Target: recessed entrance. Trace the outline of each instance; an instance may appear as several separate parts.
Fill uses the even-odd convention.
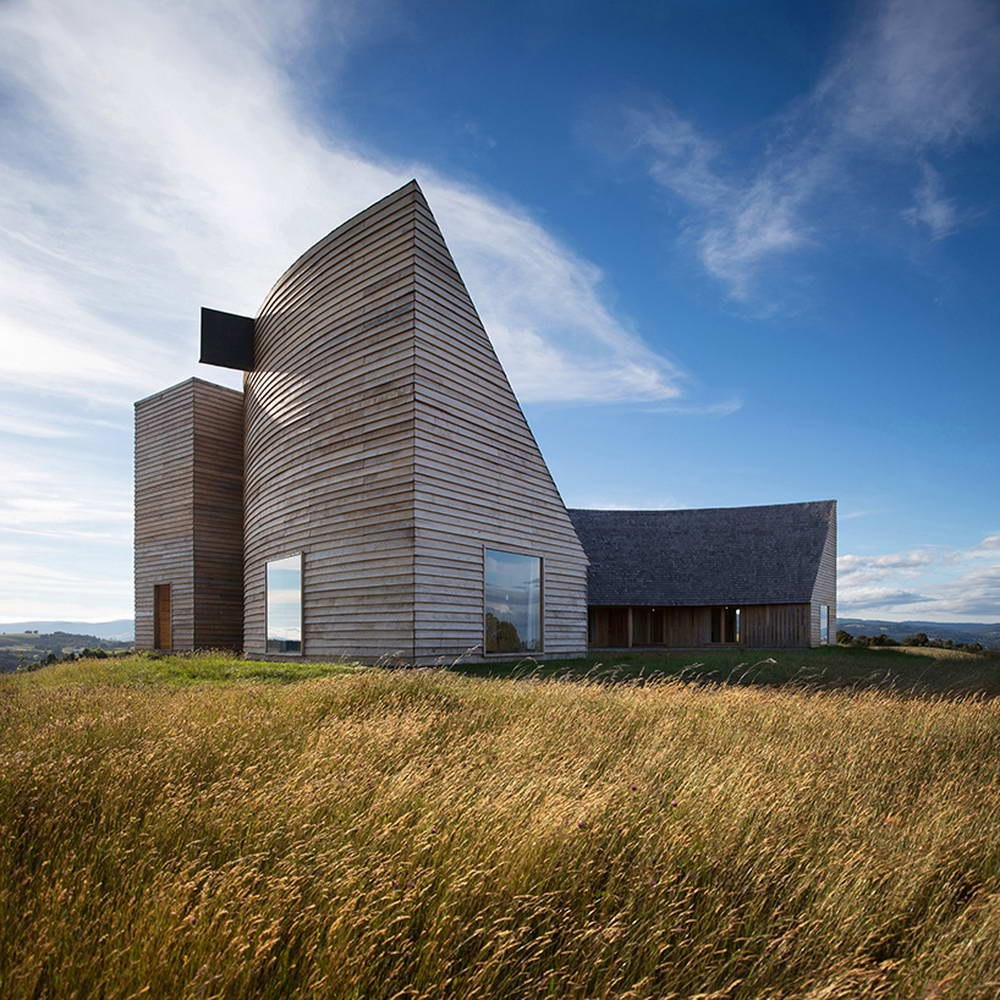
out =
[[[172,648],[172,622],[171,585],[167,584],[154,585],[154,648],[160,650],[168,650]]]
[[[741,639],[741,609],[737,607],[726,606],[712,608],[711,643],[739,643]]]

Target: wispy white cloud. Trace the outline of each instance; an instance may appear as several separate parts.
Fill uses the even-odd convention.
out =
[[[977,544],[963,548],[938,546],[906,552],[871,555],[844,554],[838,558],[839,602],[841,613],[864,612],[880,617],[892,617],[902,609],[910,616],[917,614],[930,619],[942,620],[947,618],[1000,620],[1000,535],[989,535]]]
[[[828,206],[859,186],[862,160],[880,159],[910,184],[914,159],[919,158],[920,176],[905,218],[938,239],[951,233],[969,217],[945,193],[941,174],[927,159],[933,153],[946,154],[994,123],[1000,86],[1000,8],[987,0],[888,0],[866,13],[817,87],[761,130],[766,139],[757,167],[748,175],[726,167],[724,144],[705,134],[671,108],[626,112],[627,128],[635,147],[646,153],[651,177],[690,209],[682,234],[707,272],[725,285],[733,299],[749,302],[767,268],[796,253],[821,247],[843,223],[842,213],[833,213]]]
[[[524,398],[587,401],[670,399],[678,395],[681,370],[653,351],[603,303],[600,271],[562,244],[520,208],[453,181],[428,166],[359,153],[349,137],[304,112],[291,72],[316,13],[308,4],[226,3],[172,6],[112,1],[95,4],[71,2],[14,4],[5,10],[3,65],[18,107],[7,135],[6,191],[0,216],[7,238],[0,244],[7,364],[1,377],[69,393],[128,398],[189,373],[197,307],[202,302],[252,314],[273,280],[294,257],[341,220],[418,174],[516,386]],[[357,7],[341,3],[324,8],[324,51],[339,38],[343,55],[359,19]]]
[[[17,589],[4,596],[0,606],[0,619],[7,622],[38,618],[38,608],[46,609],[48,618],[86,621],[131,616],[128,610],[131,603],[131,586],[126,573],[121,572],[129,565],[127,559],[97,563],[81,560],[66,568],[39,564],[37,550],[18,557],[18,552],[0,560],[0,573],[4,578],[17,581]]]
[[[988,621],[1000,621],[1000,564],[974,568],[943,586],[935,604],[943,612],[984,618]]]
[[[913,569],[927,566],[936,561],[936,556],[930,552],[914,551],[913,552],[870,556],[844,555],[838,558],[838,572],[842,578],[851,576],[871,578],[883,576],[890,572],[902,569]]]
[[[49,421],[44,421],[41,417],[10,410],[0,410],[0,435],[11,435],[35,438],[64,438],[76,436],[76,432],[65,426]]]
[[[912,591],[883,587],[865,586],[851,589],[841,597],[839,608],[841,614],[850,612],[892,609],[915,604],[925,604],[934,600],[929,596]]]
[[[316,106],[306,65],[324,73],[334,95],[337,71],[367,33],[379,30],[380,5],[232,0],[192,4],[151,4],[135,0],[15,0],[0,7],[0,78],[5,100],[0,129],[0,384],[4,399],[0,422],[0,464],[7,473],[0,495],[0,555],[35,570],[0,579],[0,618],[69,615],[73,594],[41,586],[78,562],[95,579],[114,568],[120,604],[84,615],[122,616],[130,610],[128,434],[133,400],[196,373],[227,384],[239,384],[236,373],[196,367],[198,307],[202,304],[253,315],[271,284],[295,257],[337,224],[411,178],[420,179],[517,391],[523,399],[590,403],[671,401],[678,398],[686,377],[678,365],[649,348],[626,320],[606,305],[601,270],[566,246],[523,208],[421,163],[398,161],[361,146],[345,114]]]
[[[688,403],[681,402],[660,404],[644,407],[642,411],[650,413],[666,413],[682,415],[715,416],[722,417],[727,416],[739,411],[743,406],[743,399],[736,397],[702,404]]]
[[[3,482],[0,504],[0,622],[45,617],[75,620],[123,617],[131,613],[131,492],[97,456],[68,451],[50,465],[51,455],[33,453],[32,444],[22,439],[0,444],[0,476]],[[53,447],[46,440],[39,447]]]
[[[699,132],[692,123],[684,119],[673,109],[664,105],[652,113],[628,108],[625,113],[627,129],[636,147],[646,147],[654,154],[650,161],[649,170],[652,177],[660,184],[690,204],[712,210],[734,193],[734,186],[720,176],[715,162],[720,152],[719,145]]]
[[[111,478],[102,476],[100,466],[91,462],[67,459],[50,468],[38,467],[37,458],[25,450],[14,452],[4,448],[0,453],[3,487],[0,497],[0,539],[10,535],[27,535],[58,539],[84,540],[128,544],[131,539],[132,513],[131,490]]]
[[[871,15],[859,24],[836,64],[817,89],[816,97],[833,105],[838,130],[880,147],[893,146],[908,153],[965,141],[996,111],[991,102],[1000,81],[1000,65],[995,55],[1000,47],[1000,16],[992,0],[889,0],[874,7]]]
[[[751,279],[761,262],[808,242],[808,235],[798,222],[798,210],[808,198],[819,179],[818,172],[788,172],[783,178],[776,167],[770,167],[748,184],[727,176],[717,163],[721,148],[670,108],[660,108],[653,112],[631,110],[627,112],[627,127],[635,146],[651,153],[649,172],[657,183],[694,209],[697,215],[684,226],[684,238],[694,246],[698,258],[708,273],[728,286],[733,297],[747,299]]]
[[[959,214],[954,201],[943,194],[940,173],[925,162],[922,166],[922,177],[914,192],[914,204],[903,212],[903,217],[912,224],[926,227],[933,239],[939,239],[952,233],[960,223]]]

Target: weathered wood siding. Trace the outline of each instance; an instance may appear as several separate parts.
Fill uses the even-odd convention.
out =
[[[243,606],[243,396],[241,392],[198,380],[193,382],[194,434],[193,469],[194,578],[194,643],[196,648],[242,649]]]
[[[414,336],[413,197],[399,191],[339,227],[302,256],[275,285],[257,318],[255,337],[256,368],[246,376],[245,584],[245,650],[252,655],[265,654],[265,562],[302,552],[303,556],[303,655],[376,658],[386,653],[412,658],[414,610]]]
[[[712,645],[712,607],[703,606],[625,607],[598,607],[590,607],[590,644],[595,647],[640,647],[689,648]],[[810,604],[782,604],[778,605],[741,605],[741,639],[739,645],[758,648],[804,647],[810,645]]]
[[[238,594],[241,559],[241,393],[192,378],[135,404],[135,615],[137,648],[151,649],[154,645],[154,586],[168,584],[170,588],[172,648],[187,650],[208,646],[239,647],[241,615]]]
[[[171,586],[172,638],[175,649],[194,649],[194,535],[192,505],[194,455],[193,420],[193,384],[188,381],[137,402],[135,408],[135,616],[136,646],[141,649],[154,649],[154,586],[166,584]]]
[[[826,539],[823,550],[812,595],[810,621],[810,644],[815,646],[820,644],[820,607],[826,605],[830,608],[829,643],[834,644],[836,640],[837,616],[837,508],[834,504]]]
[[[468,651],[483,652],[484,547],[541,556],[543,569],[543,641],[545,654],[576,653],[586,650],[586,559],[561,497],[439,229],[419,189],[414,189],[415,229],[415,604],[416,656],[422,660],[454,657]]]
[[[418,185],[412,182],[337,229],[301,257],[275,285],[256,320],[255,369],[246,376],[245,649],[254,656],[265,653],[265,569],[268,560],[303,552],[303,653],[307,657],[346,655],[370,659],[388,654],[423,661],[483,647],[483,545],[535,553],[544,557],[545,651],[584,650],[586,636],[585,559],[568,516]]]
[[[590,644],[595,647],[642,647],[689,648],[711,644],[711,608],[699,606],[627,607],[598,607],[589,608]]]
[[[711,609],[706,607],[672,607],[663,609],[662,624],[665,645],[679,647],[709,643],[711,638]]]
[[[810,645],[810,604],[776,604],[742,606],[741,615],[742,645],[755,648],[776,648],[805,647]]]

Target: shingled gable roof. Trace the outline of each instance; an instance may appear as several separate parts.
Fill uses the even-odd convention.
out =
[[[835,517],[836,501],[813,502],[732,508],[664,510],[603,510],[571,509],[569,513],[589,561],[589,605],[693,606],[697,605],[807,603],[811,598],[828,531]]]

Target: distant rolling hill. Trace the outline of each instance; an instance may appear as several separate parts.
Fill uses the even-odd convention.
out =
[[[44,662],[51,655],[59,659],[69,654],[77,654],[86,649],[100,649],[111,651],[131,649],[132,642],[106,639],[89,634],[59,630],[47,633],[30,630],[25,632],[0,632],[0,674],[22,669],[29,669]]]
[[[899,641],[918,633],[925,633],[930,639],[951,640],[956,643],[978,643],[988,648],[1000,648],[1000,623],[956,623],[921,621],[907,621],[899,622],[850,618],[838,618],[837,626],[855,636],[862,635],[876,635],[884,633],[893,639]]]
[[[25,621],[9,623],[0,623],[0,633],[19,634],[36,631],[42,634],[61,632],[87,636],[93,636],[103,639],[124,642],[134,641],[134,623],[132,619],[120,619],[106,622],[61,621],[53,620]]]
[[[900,622],[851,618],[838,618],[837,626],[854,635],[876,635],[883,632],[897,641],[923,631],[931,639],[951,640],[957,643],[977,642],[988,648],[1000,648],[1000,623],[957,623],[918,621]],[[0,623],[0,633],[17,634],[33,631],[43,634],[62,632],[80,636],[88,636],[116,642],[134,642],[134,623],[131,618],[110,621],[94,622],[44,620]]]

